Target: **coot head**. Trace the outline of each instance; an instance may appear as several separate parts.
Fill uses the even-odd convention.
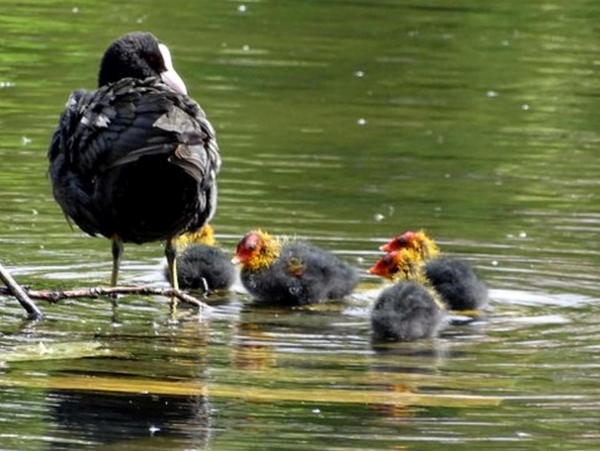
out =
[[[380,251],[381,250],[385,252],[390,252],[401,249],[406,248],[410,248],[414,249],[417,244],[416,241],[416,233],[412,231],[406,231],[398,236],[393,238],[390,242],[380,247]]]
[[[395,280],[418,280],[422,277],[420,269],[420,257],[415,251],[408,249],[403,249],[399,251],[393,251],[384,256],[369,269],[369,273],[388,279]]]
[[[386,244],[380,247],[381,250],[385,252],[390,252],[405,249],[415,250],[419,255],[421,259],[428,259],[435,258],[439,253],[439,249],[435,241],[431,238],[423,231],[415,232],[409,230],[394,238]]]
[[[256,270],[271,265],[275,259],[279,256],[281,245],[280,241],[266,232],[261,230],[254,230],[246,234],[240,241],[236,249],[236,253],[232,261],[235,264],[241,264],[242,268],[250,270]]]
[[[208,246],[216,246],[217,242],[214,235],[214,228],[207,222],[200,230],[193,232],[188,232],[184,233],[175,239],[175,244],[178,249],[184,249],[188,246],[198,244],[202,244]]]
[[[153,34],[145,32],[131,32],[114,41],[106,51],[101,62],[99,77],[99,87],[126,78],[144,79],[150,77],[160,78],[174,90],[183,94],[187,94],[187,89],[183,81],[174,69],[168,47],[157,39]]]
[[[237,245],[236,252],[234,259],[234,263],[246,264],[258,256],[261,252],[263,241],[261,233],[257,231],[253,231],[246,234]]]

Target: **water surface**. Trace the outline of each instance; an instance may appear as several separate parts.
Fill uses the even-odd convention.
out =
[[[277,234],[298,235],[334,252],[364,271],[378,258],[377,247],[389,237],[408,228],[425,228],[439,239],[444,251],[467,259],[490,284],[491,309],[475,323],[450,325],[438,339],[379,347],[372,344],[367,315],[381,285],[365,274],[360,291],[342,303],[316,310],[281,310],[257,307],[240,290],[208,299],[217,309],[209,320],[182,306],[177,324],[170,323],[167,298],[123,297],[115,319],[108,300],[80,300],[42,306],[49,318],[29,324],[12,298],[0,297],[0,448],[9,450],[74,449],[315,449],[379,449],[594,450],[598,444],[600,337],[597,326],[600,285],[598,119],[600,83],[596,20],[600,7],[592,2],[515,2],[358,0],[217,2],[201,1],[66,2],[53,0],[2,3],[0,47],[0,259],[22,283],[39,288],[63,288],[107,283],[110,270],[109,242],[70,229],[50,193],[45,155],[51,133],[71,89],[95,86],[99,58],[111,39],[134,29],[151,30],[170,46],[176,67],[216,128],[223,158],[218,212],[214,222],[222,246],[230,251],[244,232],[259,226]],[[123,283],[161,285],[162,244],[127,245],[122,274]]]

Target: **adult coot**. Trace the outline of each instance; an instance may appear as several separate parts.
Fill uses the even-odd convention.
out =
[[[259,300],[290,306],[313,304],[328,298],[332,299],[341,298],[351,293],[358,283],[358,276],[355,270],[329,252],[303,242],[295,241],[284,242],[259,229],[246,234],[238,244],[234,260],[242,265],[241,278],[243,284],[250,294]]]
[[[116,285],[124,242],[142,243],[158,240],[167,240],[165,251],[171,275],[175,274],[176,250],[172,240],[181,232],[198,230],[213,216],[216,206],[216,176],[220,167],[220,158],[214,130],[199,105],[188,97],[185,85],[173,67],[168,48],[150,33],[134,32],[117,39],[105,52],[99,72],[99,88],[94,91],[77,90],[72,93],[62,114],[48,153],[50,164],[49,170],[54,196],[68,219],[72,220],[89,235],[102,235],[112,240],[113,263],[111,285]],[[177,278],[172,276],[173,287],[178,289]]]

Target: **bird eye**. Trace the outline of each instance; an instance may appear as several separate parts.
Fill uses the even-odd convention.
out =
[[[255,250],[257,246],[257,244],[252,242],[246,244],[246,248],[249,250]]]
[[[158,59],[156,55],[151,54],[149,55],[148,55],[146,59],[150,66],[154,67],[158,65]]]

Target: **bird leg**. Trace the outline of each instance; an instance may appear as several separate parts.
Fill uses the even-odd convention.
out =
[[[111,280],[111,286],[114,287],[117,285],[118,275],[120,263],[123,252],[123,242],[116,234],[112,238],[112,250],[113,262]]]
[[[209,292],[210,291],[208,283],[206,278],[202,277],[201,276],[201,280],[203,285],[204,291],[204,295],[207,295]]]
[[[118,275],[120,263],[123,252],[123,242],[117,235],[112,236],[112,251],[113,261],[111,279],[111,286],[113,287],[117,286],[118,279]],[[112,317],[112,321],[115,325],[118,322],[117,317],[118,300],[116,295],[111,296]]]
[[[165,256],[166,256],[171,283],[173,289],[178,291],[179,289],[177,270],[177,264],[176,259],[177,255],[177,251],[174,239],[168,239],[165,248]],[[176,313],[177,301],[177,297],[171,297],[171,315],[174,319]]]

